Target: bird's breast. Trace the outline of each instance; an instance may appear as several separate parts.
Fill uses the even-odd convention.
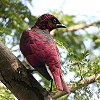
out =
[[[31,55],[32,55],[34,59],[37,57],[38,57],[38,60],[42,60],[43,62],[47,60],[48,59],[53,59],[58,58],[58,53],[57,48],[55,42],[49,33],[44,32],[43,34],[39,29],[38,33],[37,31],[33,31],[29,30],[27,34],[26,33],[24,34],[25,36],[22,35],[20,43],[20,47],[22,52],[25,57]],[[23,38],[26,37],[28,38]]]

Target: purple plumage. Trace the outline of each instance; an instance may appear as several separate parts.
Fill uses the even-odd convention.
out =
[[[56,86],[57,89],[63,91],[68,92],[66,93],[70,93],[70,90],[65,82],[63,78],[61,67],[60,60],[57,47],[54,40],[53,39],[50,34],[50,30],[51,31],[56,28],[65,28],[65,26],[61,24],[55,16],[49,14],[45,14],[41,16],[40,16],[37,21],[35,25],[34,26],[31,30],[25,30],[22,34],[20,42],[20,49],[22,53],[26,58],[27,60],[31,65],[33,67],[42,75],[48,80],[52,80],[52,79],[47,70],[45,66],[45,65],[49,66],[49,69],[54,79]]]

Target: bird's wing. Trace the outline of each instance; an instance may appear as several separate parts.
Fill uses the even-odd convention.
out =
[[[35,31],[27,30],[29,31],[24,31],[24,32],[21,37],[20,44],[20,48],[23,54],[26,58],[28,62],[29,62],[31,66],[35,68],[40,74],[48,80],[51,80],[52,79],[47,70],[45,64],[45,59],[46,61],[45,56],[44,50],[45,42],[43,42],[43,36],[40,34],[36,34],[36,32]]]

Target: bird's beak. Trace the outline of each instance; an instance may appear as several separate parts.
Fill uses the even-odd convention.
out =
[[[62,24],[56,24],[56,27],[59,28],[66,28],[66,26]]]

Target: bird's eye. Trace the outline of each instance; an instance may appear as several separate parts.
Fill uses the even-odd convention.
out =
[[[57,24],[55,23],[57,23],[57,20],[55,19],[53,19],[53,23]]]

